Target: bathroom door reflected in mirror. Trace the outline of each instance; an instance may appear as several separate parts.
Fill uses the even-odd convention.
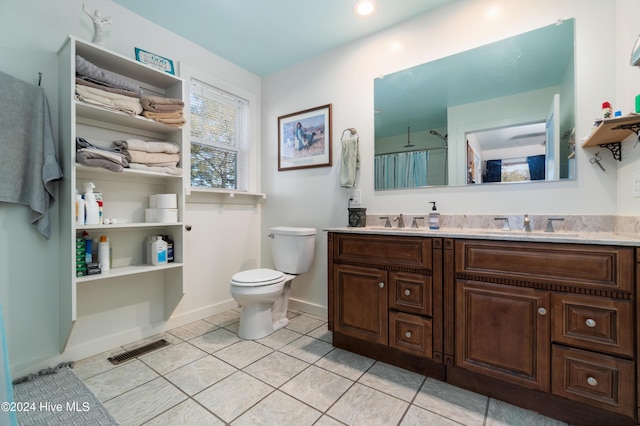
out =
[[[572,156],[573,150],[571,134],[574,127],[574,20],[570,19],[474,49],[374,79],[375,149],[375,190],[431,186],[477,184],[493,182],[527,182],[539,180],[552,181],[575,178]],[[510,172],[500,173],[500,181],[496,176],[495,161],[489,163],[494,168],[489,178],[488,160],[502,160],[500,168],[525,170],[524,163],[530,161],[535,170],[520,174]]]

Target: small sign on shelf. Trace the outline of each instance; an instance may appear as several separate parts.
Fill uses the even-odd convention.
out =
[[[135,57],[137,61],[141,62],[159,70],[166,72],[170,74],[175,75],[175,70],[173,61],[153,53],[144,50],[136,47],[135,50]]]

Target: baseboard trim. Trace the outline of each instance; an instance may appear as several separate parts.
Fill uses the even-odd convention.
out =
[[[289,308],[301,311],[327,319],[328,315],[328,311],[327,307],[296,299],[291,298],[289,301]]]

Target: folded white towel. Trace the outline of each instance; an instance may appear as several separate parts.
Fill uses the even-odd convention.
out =
[[[113,141],[115,146],[125,149],[141,151],[152,153],[167,153],[174,154],[180,152],[180,148],[176,143],[161,141],[145,141],[138,139],[129,139],[122,141]]]
[[[356,177],[356,171],[360,166],[359,143],[359,138],[356,134],[342,140],[342,155],[341,162],[340,183],[341,187],[351,188],[355,185]]]
[[[104,108],[122,111],[134,115],[138,115],[142,113],[143,109],[139,99],[113,93],[87,86],[76,84],[76,93],[79,100],[104,107]]]

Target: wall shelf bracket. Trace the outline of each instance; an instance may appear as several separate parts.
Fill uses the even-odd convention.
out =
[[[619,142],[615,142],[611,143],[603,144],[599,145],[599,146],[610,150],[614,159],[620,161],[621,161],[621,143]]]

